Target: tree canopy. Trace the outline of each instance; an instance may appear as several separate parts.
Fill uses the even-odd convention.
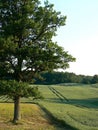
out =
[[[46,0],[44,7],[43,5],[42,7],[39,0],[26,0],[28,1],[22,0],[1,0],[0,5],[0,25],[1,23],[0,30],[0,62],[1,78],[3,74],[5,76],[4,72],[13,74],[14,79],[20,81],[25,81],[29,80],[35,75],[39,72],[52,70],[60,68],[64,69],[68,67],[69,65],[68,63],[75,60],[72,56],[67,53],[69,52],[65,52],[64,49],[57,44],[52,41],[52,37],[56,35],[56,31],[58,27],[65,25],[66,16],[62,16],[60,12],[56,12],[53,8],[53,4],[49,4]]]

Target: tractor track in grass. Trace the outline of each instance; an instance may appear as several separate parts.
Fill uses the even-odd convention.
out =
[[[63,95],[58,91],[52,87],[48,86],[48,87],[50,90],[51,91],[63,102],[69,102],[69,100]]]

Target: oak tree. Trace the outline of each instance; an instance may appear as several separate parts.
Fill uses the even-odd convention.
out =
[[[10,81],[7,81],[9,85],[5,85],[6,87],[10,86],[8,91],[4,91],[7,90],[1,86],[5,83],[3,82],[0,86],[0,94],[9,95],[13,97],[15,107],[14,114],[14,121],[18,120],[19,118],[19,108],[20,98],[23,96],[29,95],[28,87],[25,87],[25,85],[23,85],[25,89],[27,89],[27,93],[26,93],[22,91],[23,87],[19,87],[23,84],[19,84],[22,82],[28,82],[34,78],[39,76],[40,72],[47,71],[52,71],[55,69],[65,69],[69,66],[69,62],[75,61],[75,58],[73,57],[60,46],[56,43],[52,41],[52,37],[56,35],[57,28],[58,28],[65,25],[66,17],[66,16],[61,15],[61,12],[57,12],[53,7],[54,5],[49,3],[48,1],[45,1],[43,6],[40,1],[41,0],[0,0],[0,76],[1,80],[5,79],[8,75],[11,79],[15,79],[15,83],[10,83]],[[18,94],[17,91],[17,85],[19,89],[19,93],[22,92],[26,94]],[[12,86],[14,90],[12,92]],[[32,92],[33,95],[35,96],[36,95]]]

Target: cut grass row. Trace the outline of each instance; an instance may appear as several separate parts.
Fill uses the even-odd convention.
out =
[[[10,121],[12,121],[13,113],[13,103],[0,103],[0,130],[57,130],[57,129],[59,130],[56,125],[52,124],[52,123],[48,118],[45,112],[43,111],[42,110],[38,105],[32,104],[23,104],[22,102],[21,107],[21,119],[22,117],[21,121],[17,122],[17,124],[14,124]]]

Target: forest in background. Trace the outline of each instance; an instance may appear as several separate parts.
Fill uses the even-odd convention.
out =
[[[45,73],[41,73],[42,78],[39,79],[35,79],[35,84],[53,84],[68,83],[78,83],[89,84],[93,84],[98,83],[98,75],[91,76],[81,75],[76,75],[75,73],[63,72],[43,72]]]
[[[94,84],[98,83],[98,75],[91,76],[87,75],[78,75],[72,72],[71,73],[67,72],[62,72],[54,71],[52,72],[42,72],[41,75],[37,77],[32,79],[31,83],[36,84],[42,84],[49,85],[54,84],[69,83],[74,83],[89,84]],[[13,75],[12,77],[13,74],[6,74],[5,78],[4,76],[3,79],[9,80],[12,80],[13,79]],[[0,79],[2,79],[2,75],[1,77],[0,75]]]

